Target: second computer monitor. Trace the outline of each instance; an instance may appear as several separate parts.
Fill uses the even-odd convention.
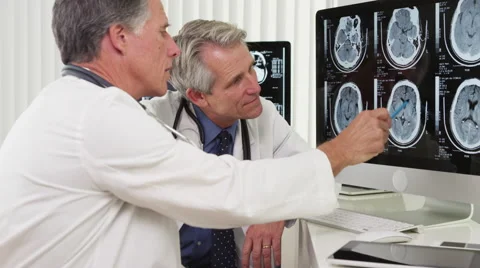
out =
[[[257,75],[257,80],[261,87],[261,96],[273,102],[279,112],[290,125],[291,121],[291,112],[290,108],[291,94],[291,71],[290,54],[291,52],[290,43],[286,41],[264,41],[262,42],[247,42],[251,54],[255,62],[254,68]]]

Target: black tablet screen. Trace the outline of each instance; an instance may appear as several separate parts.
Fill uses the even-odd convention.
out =
[[[379,243],[359,241],[351,241],[333,254],[332,259],[356,261],[361,261],[369,263],[377,263],[411,266],[439,267],[440,268],[469,268],[480,267],[480,252],[471,250],[448,248],[421,246],[405,244],[397,244]]]

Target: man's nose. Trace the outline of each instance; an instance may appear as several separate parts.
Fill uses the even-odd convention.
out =
[[[261,90],[261,88],[259,84],[257,79],[256,72],[253,72],[253,74],[249,76],[249,82],[250,84],[247,91],[248,94],[259,94]]]
[[[252,95],[255,94],[259,94],[261,90],[261,88],[257,81],[256,81],[248,88],[247,93]]]
[[[171,36],[169,35],[170,39],[169,37],[168,43],[169,41],[168,48],[168,56],[172,57],[174,58],[179,56],[181,52],[181,51]]]

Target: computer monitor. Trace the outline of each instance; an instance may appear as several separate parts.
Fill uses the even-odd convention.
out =
[[[279,112],[290,125],[291,121],[291,110],[290,106],[291,102],[291,47],[289,42],[285,41],[265,41],[261,42],[247,42],[251,54],[255,61],[255,69],[257,76],[257,80],[261,87],[261,91],[260,95],[273,102]]]
[[[338,181],[347,184],[401,192],[430,197],[447,202],[441,206],[449,206],[452,212],[464,215],[471,212],[471,207],[461,203],[480,203],[480,140],[480,30],[474,20],[480,17],[480,4],[470,0],[417,0],[413,1],[376,1],[318,11],[316,15],[316,76],[317,142],[321,143],[336,137],[363,110],[385,107],[391,114],[405,103],[405,108],[393,118],[388,142],[383,153],[364,164],[348,167],[338,175]]]

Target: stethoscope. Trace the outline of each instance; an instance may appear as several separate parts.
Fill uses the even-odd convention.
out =
[[[160,120],[139,102],[137,103],[145,110],[147,114],[154,118],[160,124],[171,132],[175,139],[178,138],[193,145],[193,146],[198,147],[196,143],[176,130],[180,121],[180,115],[184,109],[193,120],[197,126],[199,131],[201,143],[204,144],[205,141],[203,128],[198,120],[188,106],[188,101],[182,97],[182,100],[176,114],[173,128],[169,126]],[[68,64],[63,67],[61,74],[63,76],[73,76],[86,81],[103,88],[113,87],[113,85],[98,75],[84,68],[74,65]],[[241,122],[242,145],[244,157],[244,160],[251,160],[250,143],[249,135],[246,120],[242,119]]]
[[[88,69],[73,65],[68,64],[63,67],[61,74],[62,76],[66,76],[70,75],[89,82],[100,87],[106,88],[113,87],[113,85],[98,75],[88,70]],[[146,112],[150,116],[156,120],[161,125],[171,132],[175,139],[177,137],[186,142],[189,143],[198,148],[198,145],[190,139],[177,131],[160,120],[153,114],[143,105],[139,102],[137,102]]]
[[[204,130],[198,119],[190,108],[187,99],[181,98],[180,105],[176,113],[173,128],[175,130],[177,129],[180,122],[181,116],[182,111],[185,110],[187,114],[194,122],[197,126],[199,132],[201,144],[205,144]],[[251,152],[249,134],[247,124],[245,119],[240,119],[241,129],[242,144],[243,154],[243,160],[251,160]],[[173,133],[174,137],[175,137],[176,133]]]
[[[60,75],[65,76],[70,75],[87,81],[104,88],[113,87],[113,85],[112,84],[101,77],[85,68],[69,64],[68,64],[63,67],[63,68]]]

